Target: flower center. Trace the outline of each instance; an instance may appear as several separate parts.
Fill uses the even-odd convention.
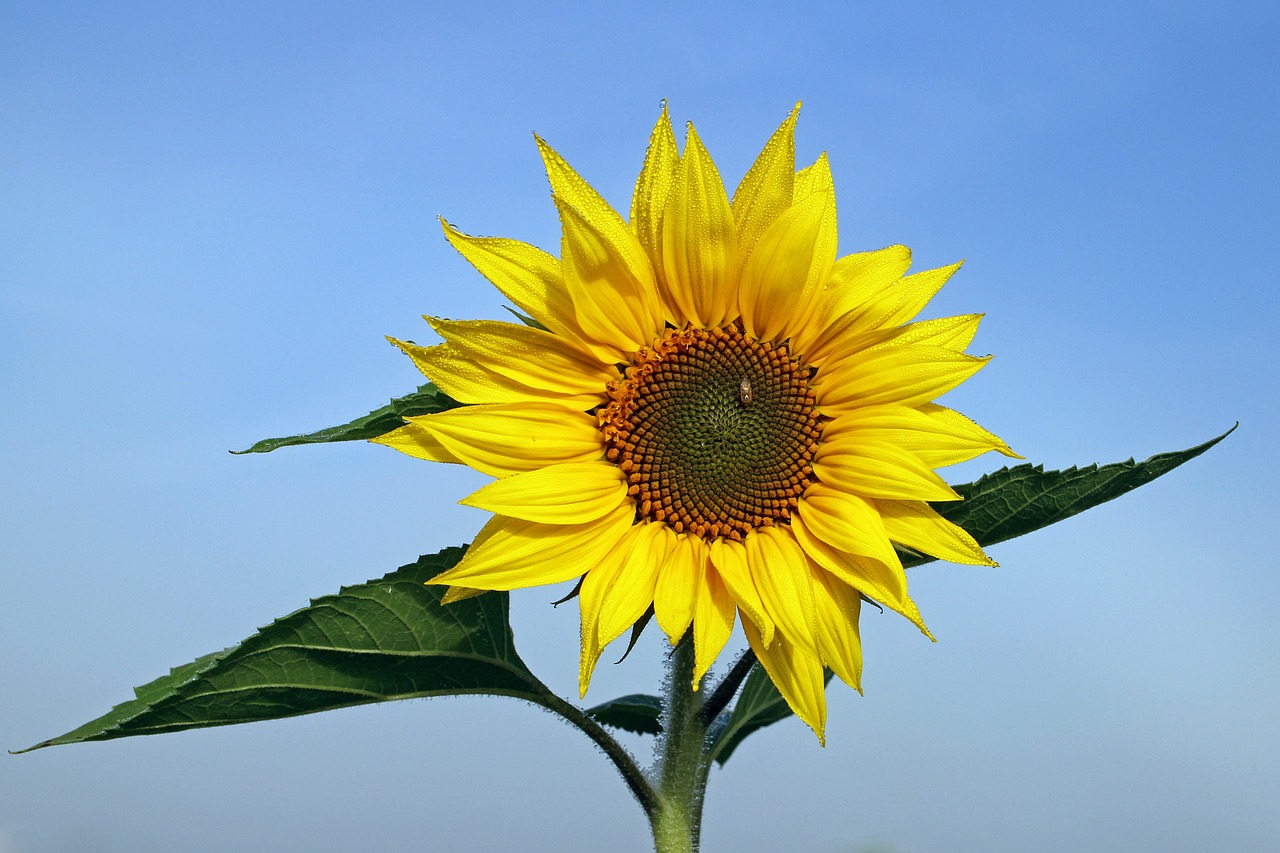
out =
[[[687,532],[709,539],[724,536],[739,540],[753,529],[786,520],[812,478],[812,462],[823,427],[808,380],[811,370],[790,356],[785,348],[754,341],[732,325],[723,328],[668,330],[650,347],[641,349],[621,379],[608,385],[609,400],[597,413],[606,441],[607,457],[626,473],[639,518],[665,522],[678,532]]]

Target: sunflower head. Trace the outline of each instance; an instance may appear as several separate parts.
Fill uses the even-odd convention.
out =
[[[731,198],[691,124],[681,153],[664,106],[652,135],[626,220],[545,143],[538,141],[563,229],[559,258],[515,240],[469,236],[443,222],[446,239],[530,319],[527,324],[429,319],[444,343],[427,348],[395,341],[440,388],[467,406],[417,418],[375,441],[424,459],[465,464],[497,478],[462,502],[495,513],[458,564],[431,581],[451,586],[448,598],[577,579],[582,622],[580,686],[584,695],[601,650],[651,612],[672,643],[695,644],[694,690],[738,624],[785,700],[822,738],[825,724],[824,668],[860,690],[859,608],[863,598],[880,602],[927,630],[911,597],[895,544],[959,563],[993,564],[969,535],[937,514],[928,502],[960,499],[933,470],[992,450],[1014,455],[1000,438],[933,400],[977,372],[988,360],[964,354],[981,318],[975,315],[911,322],[959,265],[909,275],[910,252],[902,245],[837,257],[835,190],[826,156],[797,172],[793,145],[797,106],[773,135]]]

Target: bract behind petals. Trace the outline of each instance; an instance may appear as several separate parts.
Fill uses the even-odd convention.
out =
[[[663,213],[661,246],[666,294],[673,304],[669,306],[677,320],[691,320],[706,328],[722,325],[736,306],[734,287],[737,264],[737,232],[723,184],[714,163],[690,123],[684,153],[680,160],[677,176]]]

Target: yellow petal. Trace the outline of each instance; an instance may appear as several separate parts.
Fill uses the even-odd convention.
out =
[[[951,350],[957,352],[963,352],[973,340],[984,314],[969,314],[939,318],[911,323],[896,327],[879,343],[873,345],[872,349],[876,349],[917,344],[924,344]]]
[[[650,342],[663,321],[650,259],[636,236],[609,203],[540,138],[535,137],[546,169],[563,227],[562,262],[565,281],[574,306],[578,322],[586,337],[601,345],[614,345],[625,355]]]
[[[835,417],[864,406],[891,404],[914,406],[928,402],[959,385],[983,367],[991,358],[970,356],[939,347],[924,345],[911,345],[882,349],[839,360],[820,369],[811,384],[818,393],[818,405],[826,416]]]
[[[806,553],[817,565],[831,573],[838,579],[870,598],[879,602],[908,618],[927,636],[932,638],[915,604],[908,595],[906,576],[895,554],[895,565],[887,565],[880,560],[851,553],[822,538],[800,513],[792,516],[791,527],[796,538]],[[823,528],[819,522],[818,531]]]
[[[743,258],[750,253],[766,229],[785,211],[792,205],[795,161],[794,144],[794,131],[800,105],[798,104],[771,137],[734,192],[732,210],[737,229],[739,250]]]
[[[802,325],[812,312],[812,304],[829,274],[835,252],[828,256],[822,253],[827,244],[824,235],[834,227],[835,210],[833,197],[815,194],[790,208],[766,230],[745,262],[740,279],[739,306],[745,331],[761,340],[780,340]]]
[[[693,620],[693,636],[695,651],[695,667],[691,689],[696,691],[707,671],[723,649],[731,635],[735,620],[734,600],[717,571],[708,566],[702,574],[702,584],[697,593],[695,614]]]
[[[808,559],[789,532],[782,532],[778,527],[764,527],[750,533],[745,540],[749,569],[768,613],[780,632],[792,643],[816,659],[819,657],[815,637],[816,628],[811,574]]]
[[[843,307],[851,314],[858,318],[861,325],[867,328],[887,328],[909,321],[917,315],[963,265],[963,261],[946,266],[927,270],[884,283],[868,292],[865,297],[857,300],[851,292]]]
[[[796,333],[794,339],[796,351],[803,353],[810,364],[820,365],[832,351],[834,340],[849,333],[880,328],[868,318],[869,306],[882,300],[885,292],[899,284],[899,280],[910,266],[911,252],[906,246],[894,245],[883,249],[844,256],[834,263],[828,282],[820,294],[812,321]]]
[[[605,645],[599,640],[598,623],[600,610],[604,597],[622,569],[624,556],[630,553],[636,537],[644,531],[644,525],[632,525],[623,536],[617,547],[607,554],[597,566],[589,571],[583,578],[578,597],[581,620],[581,644],[579,678],[580,698],[585,696],[594,670]]]
[[[820,357],[819,368],[834,369],[844,360],[857,360],[867,353],[889,348],[916,345],[925,345],[960,353],[970,344],[984,315],[970,314],[940,318],[881,329],[860,329],[849,327],[834,335],[830,342],[830,353],[815,349]]]
[[[824,151],[813,164],[798,171],[794,179],[794,194],[793,203],[802,200],[815,193],[829,194],[834,200],[834,182],[827,156]]]
[[[545,402],[565,404],[564,395],[555,391],[529,386],[508,377],[487,371],[466,355],[447,345],[425,347],[388,337],[391,343],[401,349],[428,378],[451,397],[465,404],[487,404],[525,402]],[[571,404],[584,409],[592,404],[578,406],[579,401],[569,399]]]
[[[823,429],[823,442],[832,443],[844,441],[889,443],[913,454],[923,463],[934,468],[969,460],[991,450],[1020,459],[1001,439],[957,412],[934,404],[925,404],[917,408],[890,405],[859,408],[831,420]]]
[[[870,557],[897,571],[902,576],[902,589],[905,593],[905,575],[901,573],[901,564],[891,544],[875,505],[863,498],[816,481],[810,485],[801,498],[793,518],[799,517],[803,525],[816,539],[852,555]],[[796,531],[796,538],[804,544],[800,534]]]
[[[504,238],[473,237],[465,234],[441,218],[444,235],[450,244],[524,313],[555,333],[581,341],[583,334],[577,323],[567,286],[564,282],[559,259],[529,244]]]
[[[712,565],[746,618],[752,621],[762,635],[766,644],[773,641],[774,625],[757,590],[748,565],[746,550],[743,543],[723,538],[712,539],[709,550]]]
[[[622,504],[627,499],[627,483],[621,470],[610,462],[596,461],[557,464],[500,479],[483,487],[459,503],[510,517],[550,524],[580,524],[596,520]]]
[[[630,547],[622,556],[622,565],[609,588],[605,593],[601,604],[597,631],[601,645],[607,645],[631,627],[654,603],[655,589],[662,566],[676,546],[676,535],[664,523],[653,522],[643,524],[630,543]]]
[[[678,149],[665,101],[659,119],[652,132],[645,158],[633,195],[629,224],[651,261],[660,289],[662,285],[662,214],[675,181],[679,159]],[[667,320],[675,320],[674,316],[668,316]]]
[[[583,525],[550,525],[496,516],[487,523],[458,564],[433,578],[428,582],[463,586],[473,589],[506,590],[557,583],[582,575],[599,563],[619,541],[634,522],[634,507],[628,502],[602,518]]]
[[[444,448],[431,432],[418,424],[410,423],[368,441],[387,446],[414,457],[431,461],[453,463],[462,463],[459,459]]]
[[[858,627],[861,599],[858,591],[820,569],[814,572],[814,587],[818,629],[817,640],[823,663],[852,688],[861,692],[860,677],[862,666],[862,653]]]
[[[446,451],[460,461],[484,473],[497,477],[535,470],[559,463],[603,460],[604,448],[603,438],[593,416],[555,404],[543,403],[522,403],[460,407],[440,413],[410,418],[411,422],[430,432]]]
[[[947,483],[915,455],[885,442],[870,441],[862,432],[857,440],[825,441],[819,448],[813,464],[814,471],[820,481],[864,497],[911,500],[944,501],[961,499]]]
[[[489,590],[477,589],[473,589],[457,586],[449,586],[441,599],[441,604],[446,605],[454,602],[471,598],[484,594]]]
[[[793,205],[818,194],[825,198],[827,204],[814,249],[815,264],[810,271],[811,281],[805,286],[812,290],[803,311],[791,318],[782,336],[797,339],[813,325],[822,301],[822,295],[829,282],[838,250],[838,224],[835,188],[827,156],[824,151],[816,161],[796,174],[793,195]]]
[[[690,123],[684,153],[680,160],[678,174],[663,214],[662,229],[662,251],[664,278],[668,297],[678,325],[681,320],[692,320],[705,327],[721,326],[736,306],[737,231],[721,177]]]
[[[549,332],[527,326],[491,320],[458,321],[427,317],[428,321],[454,353],[471,361],[485,372],[499,375],[527,387],[554,393],[567,404],[587,409],[599,404],[604,396],[606,384],[620,377],[616,367],[604,364],[574,344]]]
[[[1006,442],[957,411],[935,404],[923,404],[917,409],[930,419],[939,432],[957,440],[968,440],[976,446],[980,446],[996,451],[1010,458],[1023,459],[1024,457],[1013,451]]]
[[[915,550],[952,562],[976,565],[997,566],[996,562],[987,556],[969,533],[941,516],[923,501],[877,501],[877,506],[883,519],[886,531],[892,540]]]
[[[793,712],[816,733],[821,744],[825,746],[825,720],[826,712],[824,671],[821,663],[798,649],[781,635],[776,635],[773,644],[765,645],[750,619],[743,619],[743,626],[748,642],[768,675]]]
[[[702,585],[707,561],[706,546],[700,537],[684,534],[676,536],[677,544],[669,553],[661,568],[652,599],[655,618],[673,646],[681,640],[693,619],[698,592]]]
[[[629,230],[616,210],[555,151],[542,139],[535,134],[535,139],[546,170],[553,194],[558,203],[564,203],[578,211],[580,215],[594,223],[597,229],[610,232],[620,229]]]
[[[562,227],[562,260],[566,283],[574,305],[576,318],[586,337],[602,346],[611,346],[618,352],[615,361],[629,361],[635,350],[652,342],[664,321],[650,262],[634,235],[619,221],[590,219],[576,208],[557,198]]]

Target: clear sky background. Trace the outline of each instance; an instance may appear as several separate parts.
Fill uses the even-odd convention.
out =
[[[731,188],[796,100],[804,100],[796,142],[803,162],[829,151],[838,189],[842,253],[906,242],[922,269],[968,258],[929,314],[987,312],[974,349],[997,359],[947,401],[995,430],[1032,461],[1056,468],[1185,448],[1242,424],[1222,446],[1142,490],[1036,535],[994,547],[998,570],[935,564],[911,572],[912,591],[940,642],[931,645],[898,616],[866,614],[864,695],[832,689],[826,750],[794,719],[754,736],[709,783],[706,851],[1268,851],[1280,835],[1280,580],[1275,569],[1280,133],[1280,24],[1274,3],[664,3],[81,4],[8,1],[0,18],[0,746],[21,749],[97,716],[170,667],[231,644],[314,597],[471,538],[485,516],[454,504],[483,478],[360,443],[230,457],[257,439],[340,423],[413,388],[421,379],[382,335],[430,339],[418,315],[503,317],[501,297],[445,244],[435,218],[558,250],[558,224],[530,132],[542,134],[624,211],[662,98],[678,126],[693,119]],[[0,756],[0,852],[306,850],[646,851],[643,814],[594,747],[556,719],[509,699],[451,698],[367,707],[281,721]],[[575,693],[578,611],[547,606],[561,589],[513,595],[514,635],[530,667],[564,696]],[[653,629],[624,665],[601,665],[589,701],[658,687],[663,649]],[[995,456],[947,473],[959,483],[1003,464]]]

